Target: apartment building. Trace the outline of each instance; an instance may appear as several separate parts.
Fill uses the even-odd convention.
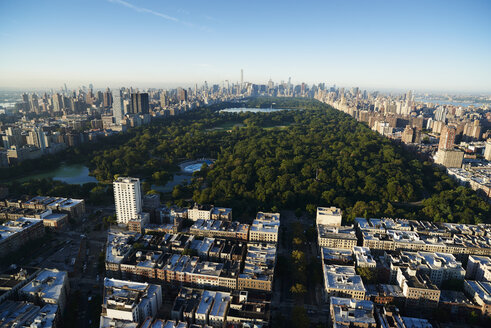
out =
[[[13,221],[7,221],[0,225],[0,257],[6,255],[22,246],[27,242],[41,237],[44,235],[45,231],[42,219],[34,219],[21,217]]]
[[[61,316],[57,305],[47,304],[42,307],[29,302],[12,301],[8,300],[0,304],[0,312],[2,316],[0,319],[0,327],[22,327],[45,328],[53,328],[57,327]]]
[[[271,244],[253,244],[249,244],[244,262],[244,268],[237,281],[237,286],[239,290],[261,290],[271,292],[272,290],[274,270],[276,259],[276,246]]]
[[[115,205],[118,224],[127,224],[131,220],[138,219],[142,211],[142,199],[140,181],[138,178],[124,177],[120,177],[113,182],[113,184]]]
[[[357,246],[353,247],[353,254],[355,259],[356,267],[376,268],[376,262],[372,255],[371,254],[370,249],[366,247],[362,247]]]
[[[105,258],[105,264],[106,274],[110,277],[120,277],[121,268],[121,264],[130,254],[132,250],[132,245],[134,241],[140,237],[140,235],[134,232],[108,232],[106,247]]]
[[[465,271],[462,266],[461,262],[457,261],[455,257],[451,254],[443,253],[424,252],[422,251],[416,252],[402,251],[398,254],[388,254],[386,253],[384,257],[389,268],[390,268],[391,282],[394,282],[394,279],[397,275],[399,268],[409,268],[423,274],[427,275],[432,283],[440,287],[444,281],[452,279],[458,279],[463,280],[465,275]]]
[[[356,233],[355,229],[351,226],[330,226],[322,224],[317,224],[318,234],[318,243],[320,247],[336,248],[341,249],[351,249],[357,245],[357,240]]]
[[[355,268],[351,266],[331,265],[323,265],[325,300],[327,301],[331,296],[346,298],[353,298],[359,300],[364,300],[366,290],[360,276],[356,274]]]
[[[467,295],[476,303],[481,306],[481,311],[483,315],[491,315],[491,282],[469,280],[465,280],[464,285],[464,289]]]
[[[317,225],[321,224],[331,226],[341,226],[342,220],[342,213],[341,209],[334,207],[317,207],[316,218],[316,223]]]
[[[423,273],[419,273],[415,270],[407,268],[402,269],[398,268],[397,281],[403,292],[403,293],[406,298],[406,307],[413,308],[417,308],[432,309],[437,307],[440,297],[440,291],[436,285],[432,283],[428,276]]]
[[[105,278],[104,283],[104,293],[101,316],[100,327],[113,327],[118,322],[141,323],[148,317],[154,318],[157,314],[162,304],[162,290],[160,286],[146,283],[141,283],[129,281]]]
[[[211,205],[202,205],[195,203],[193,207],[187,210],[187,215],[189,220],[196,221],[200,219],[205,220],[210,220],[212,217],[213,206]]]
[[[491,258],[482,256],[471,255],[468,257],[467,268],[465,278],[467,279],[481,281],[491,281]]]
[[[376,328],[377,324],[374,315],[374,304],[370,301],[336,297],[330,297],[330,323],[332,327],[349,327],[372,328]]]
[[[82,199],[77,199],[57,197],[45,196],[36,196],[23,203],[21,207],[26,208],[44,210],[50,209],[54,212],[67,214],[69,218],[76,219],[82,217],[86,213],[85,206],[85,201]]]
[[[256,218],[252,223],[249,230],[249,240],[252,242],[265,242],[274,243],[278,242],[278,238],[280,223],[280,213],[268,213],[258,212]]]
[[[69,281],[67,272],[63,271],[59,271],[56,269],[41,269],[33,278],[33,279],[21,288],[18,293],[20,298],[33,302],[42,302],[42,304],[50,304],[58,306],[60,313],[63,313],[66,307],[67,300],[69,293]]]

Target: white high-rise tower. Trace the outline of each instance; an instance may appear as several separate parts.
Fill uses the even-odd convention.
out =
[[[243,69],[241,69],[241,83],[240,84],[241,92],[244,86],[243,81],[244,83],[243,76]]]
[[[142,200],[140,182],[139,178],[123,177],[119,177],[113,184],[115,202],[117,219],[118,224],[127,224],[129,220],[139,219],[142,209]]]

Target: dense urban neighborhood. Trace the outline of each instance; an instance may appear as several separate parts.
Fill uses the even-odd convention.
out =
[[[11,161],[1,174],[13,177],[2,185],[3,199],[0,203],[0,252],[2,272],[0,276],[0,322],[3,326],[42,327],[294,327],[453,327],[490,324],[491,298],[491,232],[489,196],[482,185],[464,183],[458,176],[487,169],[488,145],[483,140],[490,112],[467,109],[465,116],[486,118],[473,142],[463,141],[458,144],[466,154],[459,168],[445,168],[431,162],[431,149],[454,151],[458,135],[450,123],[457,115],[427,121],[450,122],[435,140],[406,148],[394,134],[374,133],[365,125],[313,98],[339,106],[329,98],[341,94],[341,104],[348,101],[356,107],[342,107],[358,120],[368,112],[370,126],[393,117],[395,131],[399,120],[424,124],[428,110],[409,93],[393,100],[354,89],[349,92],[320,85],[311,87],[272,83],[267,86],[243,85],[144,93],[129,89],[113,92],[98,92],[102,99],[85,106],[101,113],[103,127],[97,127],[97,118],[92,119],[90,134],[101,134],[100,139],[68,144],[57,154],[43,152],[40,158]],[[60,110],[36,112],[28,96],[17,106],[23,120],[4,128],[4,147],[49,149],[52,132],[61,123],[50,120]],[[71,164],[78,155],[78,165],[87,163],[90,175],[76,182],[34,176],[64,160]],[[403,103],[404,112],[391,112],[391,102]],[[358,110],[355,103],[368,104],[375,98],[377,106]],[[37,145],[14,144],[36,135]],[[136,115],[142,116],[143,127],[127,122]],[[22,132],[30,115],[34,133]],[[77,99],[96,97],[79,89]],[[31,179],[18,181],[18,173],[34,175]],[[34,163],[45,158],[45,167],[39,170]],[[74,110],[57,104],[67,115]],[[259,108],[267,109],[267,113],[249,113]],[[45,96],[47,109],[55,103]],[[90,118],[91,112],[78,118]]]

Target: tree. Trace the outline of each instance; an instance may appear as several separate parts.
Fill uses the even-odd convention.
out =
[[[112,225],[117,224],[117,219],[115,215],[111,215],[109,216],[103,217],[102,221],[103,221],[105,228],[107,228],[111,226]]]
[[[302,295],[306,293],[307,291],[306,287],[302,284],[300,283],[296,283],[290,288],[290,292],[297,295]]]
[[[294,262],[294,263],[299,264],[305,263],[305,261],[306,261],[304,252],[298,250],[294,250],[293,252],[292,250],[292,258]]]
[[[298,238],[299,237],[295,237],[294,236],[293,241],[294,246],[298,247],[299,246],[303,244],[303,243],[302,239]]]
[[[377,274],[376,269],[367,267],[358,267],[356,270],[359,276],[360,275],[362,279],[365,283],[373,284],[372,283],[377,283]]]
[[[208,202],[234,208],[244,222],[261,210],[305,209],[310,217],[315,217],[317,205],[341,207],[349,222],[356,216],[386,215],[410,218],[421,218],[440,222],[487,223],[491,217],[491,206],[481,199],[469,188],[457,186],[448,175],[428,162],[423,162],[400,145],[372,131],[365,125],[323,103],[313,99],[279,98],[260,97],[250,99],[241,104],[219,103],[174,117],[154,121],[149,125],[132,129],[126,133],[104,138],[102,142],[87,143],[54,155],[49,155],[40,160],[27,160],[15,167],[0,169],[0,177],[10,181],[7,186],[12,196],[37,193],[86,199],[94,203],[112,201],[111,182],[120,175],[141,177],[143,191],[148,192],[153,184],[163,184],[180,171],[179,164],[183,159],[194,159],[203,157],[218,158],[214,164],[194,175],[189,185],[176,187],[172,192],[173,204],[186,205],[190,200]],[[12,182],[13,177],[23,176],[42,167],[52,168],[67,159],[86,163],[92,175],[108,185],[103,185],[104,192],[78,186],[71,186],[51,180],[24,184]],[[240,105],[254,107],[268,106],[273,102],[285,108],[299,108],[304,109],[269,113],[246,114],[220,113],[219,109]],[[209,130],[208,127],[229,126],[238,123],[248,126],[230,131]],[[279,124],[287,126],[283,129],[264,129]],[[422,200],[422,206],[407,205]]]
[[[143,181],[141,185],[142,189],[142,192],[145,194],[149,191],[151,190],[151,184],[149,182],[145,181],[144,182]]]
[[[315,216],[316,210],[317,210],[317,206],[313,204],[307,204],[306,207],[306,211],[310,214],[308,215]]]
[[[308,328],[310,325],[310,321],[307,315],[306,309],[300,306],[295,306],[292,311],[291,317],[291,321],[293,322],[295,327],[302,328]]]

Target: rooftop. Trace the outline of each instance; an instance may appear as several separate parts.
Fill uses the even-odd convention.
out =
[[[354,267],[349,266],[331,265],[324,265],[323,267],[325,284],[327,288],[338,289],[366,291],[360,276],[356,274]]]
[[[320,238],[343,239],[357,239],[355,229],[351,226],[332,226],[321,224],[317,224],[318,232],[318,234]]]
[[[0,304],[0,327],[25,327],[48,328],[54,327],[55,323],[56,315],[58,311],[58,306],[53,304],[47,304],[41,308],[31,303],[23,302],[16,302],[8,300]]]
[[[491,282],[477,281],[469,280],[465,280],[465,285],[467,289],[472,291],[475,295],[485,303],[487,304],[491,304]]]
[[[467,298],[463,292],[448,290],[441,290],[440,298],[440,302],[455,303],[470,305],[474,304]]]
[[[331,297],[330,300],[331,314],[334,327],[344,327],[347,323],[350,327],[356,323],[360,325],[374,325],[376,324],[374,316],[374,305],[371,301],[350,299],[335,297]]]
[[[104,278],[104,296],[103,307],[123,311],[130,311],[140,303],[144,304],[157,295],[161,289],[161,286],[145,283],[141,283],[108,278]]]
[[[331,261],[352,262],[353,251],[348,249],[341,249],[335,248],[321,247],[321,256],[324,261]]]
[[[14,221],[7,221],[0,225],[0,242],[9,238],[25,229],[29,228],[38,223],[42,223],[42,219],[36,219],[20,217]]]
[[[201,300],[196,311],[196,315],[205,315],[209,313],[213,304],[214,299],[217,292],[205,290],[202,295]]]
[[[231,299],[230,294],[231,293],[221,292],[216,292],[214,301],[213,306],[209,314],[211,316],[222,317],[224,318]]]
[[[250,231],[253,232],[273,233],[277,234],[279,230],[280,223],[281,222],[274,220],[255,219],[250,227]]]
[[[356,246],[354,247],[353,248],[353,252],[355,256],[357,265],[360,266],[367,265],[371,265],[375,266],[376,262],[372,256],[369,247],[364,247]]]
[[[34,296],[39,296],[43,299],[53,300],[56,302],[58,301],[61,295],[62,290],[65,283],[68,278],[67,272],[63,271],[59,271],[55,269],[42,269],[30,282],[20,289],[20,293],[23,293]]]
[[[139,178],[125,177],[119,177],[113,182],[118,183],[139,183]]]
[[[406,269],[400,270],[402,269],[397,269],[402,271],[402,274],[406,283],[408,287],[413,288],[424,289],[439,290],[437,286],[433,283],[431,281],[427,275],[416,272],[412,270]]]
[[[115,263],[121,263],[129,254],[132,249],[132,243],[140,237],[140,234],[133,232],[109,232],[107,238],[106,258],[106,262]]]
[[[330,207],[317,207],[317,215],[334,215],[338,216],[342,215],[341,209],[332,206]]]

